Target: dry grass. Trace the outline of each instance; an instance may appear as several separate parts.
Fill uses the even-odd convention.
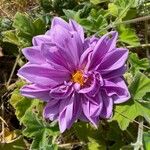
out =
[[[12,18],[15,14],[17,11],[22,12],[27,12],[31,10],[32,9],[37,6],[37,0],[0,0],[0,17],[4,16],[10,18]]]

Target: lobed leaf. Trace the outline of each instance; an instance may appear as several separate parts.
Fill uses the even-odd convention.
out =
[[[139,39],[134,30],[130,28],[127,28],[127,27],[123,25],[119,27],[119,39],[120,41],[125,43],[129,45],[136,46],[140,45]]]
[[[149,60],[147,58],[139,59],[137,54],[135,53],[131,53],[129,56],[129,62],[131,65],[130,69],[133,74],[134,74],[141,70],[147,70],[149,67]]]
[[[119,125],[122,130],[126,130],[126,129],[129,125],[130,122],[133,122],[134,119],[139,116],[143,116],[149,123],[150,113],[150,104],[148,104],[142,103],[142,99],[145,94],[150,91],[150,79],[148,78],[143,74],[139,72],[135,75],[134,79],[129,88],[131,92],[132,98],[127,102],[123,104],[119,105],[118,104],[115,108],[115,112],[113,117],[114,118],[112,119],[117,121]]]
[[[50,149],[54,149],[52,148],[57,146],[54,143],[54,139],[58,136],[59,132],[58,132],[59,130],[57,126],[55,126],[55,124],[46,123],[43,119],[39,118],[39,116],[35,113],[31,112],[27,112],[26,116],[24,117],[23,124],[24,124],[26,128],[23,131],[23,133],[24,135],[33,139],[33,141],[31,145],[31,149],[46,149],[46,147]]]

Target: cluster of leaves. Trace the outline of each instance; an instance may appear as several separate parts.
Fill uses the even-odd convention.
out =
[[[132,149],[137,143],[136,141],[139,135],[137,133],[139,124],[137,120],[143,120],[144,126],[148,126],[150,123],[150,78],[149,80],[150,63],[145,52],[144,54],[144,58],[139,57],[137,53],[130,52],[129,58],[127,64],[129,69],[125,76],[128,83],[130,92],[132,97],[128,102],[116,106],[114,110],[114,114],[111,120],[107,121],[101,121],[98,129],[93,128],[90,124],[78,122],[62,137],[55,122],[49,122],[43,119],[42,114],[44,103],[36,99],[29,99],[24,97],[19,94],[19,89],[22,85],[21,81],[16,83],[17,88],[13,91],[10,100],[10,104],[15,108],[15,114],[21,125],[21,133],[19,134],[27,138],[18,139],[25,145],[27,149],[32,149],[45,150],[62,148],[60,144],[62,139],[64,143],[69,141],[67,138],[73,136],[71,143],[77,140],[78,146],[80,146],[84,149],[95,150],[105,150]],[[136,29],[127,24],[128,20],[140,16],[138,9],[142,9],[142,4],[150,5],[150,3],[139,0],[115,0],[110,2],[109,0],[74,0],[39,0],[40,15],[33,15],[25,13],[17,13],[11,21],[4,18],[0,20],[0,30],[2,33],[1,39],[4,46],[8,43],[15,46],[16,50],[10,54],[16,55],[20,54],[20,50],[24,47],[31,45],[33,36],[45,33],[48,23],[53,15],[59,15],[67,20],[71,18],[75,20],[83,26],[87,35],[96,34],[98,37],[112,29],[118,30],[119,34],[118,44],[122,46],[136,47],[140,46],[140,40],[138,37]],[[142,136],[144,148],[147,150],[150,148],[150,130],[144,127]],[[11,145],[19,146],[17,140],[13,141]],[[26,139],[26,143],[22,140]],[[23,62],[22,58],[19,59]]]
[[[54,142],[55,138],[57,137],[59,133],[58,126],[54,123],[49,123],[44,120],[42,116],[43,104],[42,102],[37,99],[33,99],[33,100],[26,98],[20,95],[19,88],[23,85],[22,82],[18,82],[17,84],[16,82],[17,87],[13,92],[11,97],[10,99],[10,103],[15,109],[15,114],[19,121],[20,121],[20,125],[24,125],[25,127],[22,132],[23,135],[29,138],[33,139],[32,143],[30,147],[32,149],[41,149],[39,150],[46,149],[57,149],[57,145]]]

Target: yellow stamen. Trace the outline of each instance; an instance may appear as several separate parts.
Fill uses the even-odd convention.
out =
[[[73,82],[78,83],[81,85],[85,84],[84,83],[84,77],[82,72],[78,70],[78,71],[75,72],[72,76],[72,78]]]

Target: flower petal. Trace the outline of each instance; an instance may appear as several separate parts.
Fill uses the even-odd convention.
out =
[[[104,73],[112,71],[120,68],[124,65],[126,60],[127,60],[128,54],[128,50],[123,48],[118,48],[114,51],[112,51],[105,56],[98,68],[98,70],[102,73]]]
[[[34,64],[26,64],[28,65],[24,65],[20,70],[19,68],[18,75],[23,77],[31,82],[42,86],[46,86],[50,87],[55,86],[64,82],[65,81],[69,80],[70,74],[65,70],[58,70],[48,67],[44,65],[39,65],[41,66]]]
[[[24,48],[22,51],[24,55],[26,58],[27,60],[28,58],[29,62],[37,64],[41,64],[46,63],[45,60],[45,59],[41,53],[40,47],[38,46],[34,46],[32,47]]]
[[[79,34],[83,44],[84,42],[84,31],[81,25],[80,25],[73,20],[70,19],[69,21],[69,25],[70,25],[72,31],[75,31]]]
[[[103,101],[103,107],[101,112],[100,117],[105,118],[110,118],[112,115],[113,106],[113,102],[112,98],[108,96],[105,92],[106,91],[102,91],[101,94]]]
[[[54,17],[51,24],[51,28],[53,28],[57,25],[59,25],[64,28],[68,30],[70,30],[70,27],[68,23],[59,17]]]
[[[65,99],[70,96],[73,91],[73,89],[71,85],[63,85],[65,84],[62,85],[55,88],[52,88],[50,92],[50,96],[56,99]]]
[[[105,87],[104,87],[106,91],[109,96],[112,96],[113,99],[116,104],[118,103],[122,103],[128,100],[129,100],[130,96],[130,94],[126,85],[124,81],[121,77],[117,77],[119,78],[115,78],[105,82]]]
[[[47,42],[51,42],[51,37],[47,35],[40,35],[33,37],[32,41],[33,45],[34,46],[41,46],[43,42],[44,43]]]
[[[49,101],[51,99],[49,95],[50,89],[50,88],[41,87],[37,85],[33,84],[29,85],[27,85],[23,86],[20,90],[21,94],[27,97],[33,98],[37,98],[42,100],[45,101]]]
[[[67,99],[62,101],[60,106],[59,123],[59,127],[61,132],[63,132],[67,129],[69,129],[76,120],[80,114],[81,110],[80,103],[80,97],[79,95],[74,93],[71,97]]]
[[[84,86],[81,90],[80,89],[78,93],[81,93],[90,95],[91,97],[95,97],[95,96],[98,92],[100,87],[103,82],[102,78],[98,72],[96,72],[94,73],[93,71],[92,76],[91,74],[88,78],[90,79],[89,83],[88,80],[86,84],[85,82],[85,88]],[[87,83],[88,86],[86,86]]]
[[[88,67],[89,67],[91,60],[92,50],[93,49],[90,48],[86,49],[83,53],[80,58],[79,67],[81,69],[85,71],[86,73],[88,71]]]
[[[50,119],[52,121],[58,119],[59,114],[60,100],[52,99],[47,103],[47,104],[44,109],[43,115],[45,116],[43,117]]]
[[[91,63],[89,67],[90,70],[96,67],[101,62],[103,57],[110,51],[111,51],[116,47],[116,43],[118,35],[118,33],[114,31],[110,32],[101,37],[95,46],[95,48],[94,48],[91,60]]]
[[[108,72],[103,72],[102,77],[105,79],[109,79],[118,77],[122,76],[125,72],[127,68],[125,67],[127,66],[122,66],[121,68]]]
[[[63,51],[64,55],[66,55],[70,61],[71,58],[72,62],[72,64],[74,67],[78,67],[76,66],[78,65],[80,56],[82,53],[83,48],[81,40],[79,35],[75,32],[72,33],[72,35],[69,31],[62,27],[58,25],[56,25],[52,30],[51,32],[52,42],[57,43],[57,44]]]
[[[93,123],[94,126],[97,127],[98,119],[99,121],[99,116],[101,112],[103,105],[102,99],[100,94],[97,94],[97,96],[90,98],[92,97],[83,96],[82,101],[82,106],[83,112],[84,114],[91,123]]]
[[[60,65],[58,66],[62,66],[67,69],[71,71],[72,71],[72,59],[69,59],[70,57],[63,54],[63,50],[56,45],[57,44],[51,43],[43,43],[41,47],[43,56],[46,58],[47,62],[55,66]]]

